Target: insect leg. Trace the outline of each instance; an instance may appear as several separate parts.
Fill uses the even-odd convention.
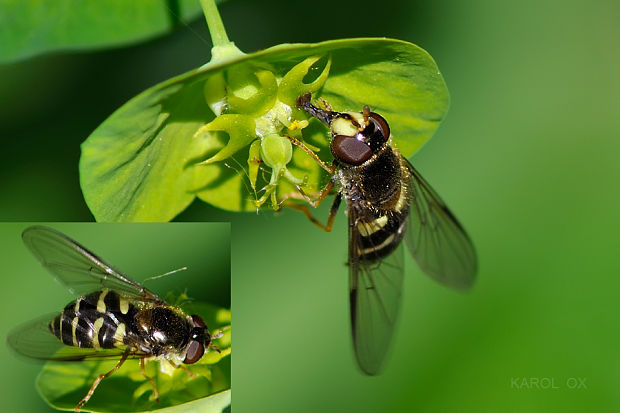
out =
[[[78,404],[75,409],[76,412],[79,412],[82,407],[86,404],[91,397],[95,390],[98,386],[101,380],[108,377],[119,369],[124,362],[127,358],[129,353],[125,352],[119,361],[115,366],[115,367],[108,372],[104,374],[99,375],[95,380],[89,391],[86,395]]]
[[[324,225],[314,217],[306,205],[302,205],[290,203],[285,203],[285,206],[295,209],[303,213],[316,225],[327,232],[331,231],[336,214],[341,201],[341,195],[337,194],[331,208],[327,223]],[[300,194],[293,193],[285,195],[284,202],[288,199],[300,199],[304,200],[314,208],[318,207],[333,188],[333,182],[330,180],[321,191],[317,199],[313,200],[305,193],[300,185],[295,185]],[[290,136],[286,136],[292,143],[303,150],[318,163],[317,164],[331,175],[333,175],[338,165],[334,162],[329,166],[318,157],[318,155],[299,140]]]
[[[144,377],[150,382],[153,388],[153,390],[156,402],[159,403],[159,396],[156,384],[154,380],[150,377],[146,375],[145,368],[145,359],[141,357],[140,362],[141,372]]]
[[[216,351],[221,354],[221,350],[216,346],[213,343],[213,341],[222,337],[224,333],[224,330],[230,330],[230,326],[226,326],[214,332],[211,336],[211,340],[207,348],[207,350],[212,349]]]
[[[327,111],[332,112],[333,110],[331,104],[324,99],[323,97],[319,97],[318,100],[323,106]]]
[[[221,350],[216,346],[212,344],[210,344],[209,347],[209,349],[214,349],[212,350],[216,351],[221,354]]]
[[[170,365],[174,367],[175,369],[179,368],[186,372],[191,378],[196,378],[197,376],[193,373],[186,367],[182,364],[177,365],[171,361],[169,361]]]
[[[340,204],[342,196],[339,192],[335,198],[332,204],[328,218],[327,222],[324,226],[317,218],[315,218],[312,214],[308,207],[306,205],[292,204],[286,205],[290,208],[295,209],[305,214],[308,219],[313,223],[326,232],[330,232]],[[324,196],[319,199],[323,200]]]
[[[210,336],[212,340],[220,338],[224,335],[224,331],[227,331],[231,329],[231,326],[230,325],[226,326],[225,326],[213,332],[214,333]]]
[[[321,191],[316,199],[312,200],[305,192],[300,185],[296,185],[296,189],[297,189],[299,193],[290,193],[283,196],[283,201],[286,201],[288,199],[293,199],[304,200],[314,208],[318,207],[329,193],[333,187],[333,182],[330,181]],[[293,207],[293,205],[288,202],[285,206]]]
[[[303,150],[319,164],[323,169],[327,171],[330,175],[333,174],[337,166],[334,162],[331,166],[329,166],[319,158],[317,154],[309,148],[302,142],[294,137],[286,136],[291,142],[293,145],[297,146]]]
[[[365,105],[363,108],[363,111],[364,125],[369,125],[369,122],[370,110],[369,106]]]

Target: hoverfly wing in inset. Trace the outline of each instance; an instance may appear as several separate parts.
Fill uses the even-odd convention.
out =
[[[37,318],[19,326],[9,333],[7,340],[8,345],[19,355],[40,360],[69,361],[79,361],[91,359],[119,359],[126,350],[123,348],[100,349],[90,348],[83,348],[66,345],[53,334],[51,332],[49,327],[51,323],[60,313],[54,313]],[[76,334],[88,334],[88,331],[80,331],[80,329],[86,329],[93,328],[93,326],[83,326],[79,323],[76,327]],[[137,358],[145,356],[135,351],[130,357]]]
[[[463,228],[438,195],[411,164],[403,158],[411,175],[409,186],[410,208],[409,223],[405,238],[409,250],[424,273],[443,284],[456,289],[465,290],[473,285],[477,268],[476,254],[471,240]]]
[[[80,296],[96,290],[107,289],[118,291],[127,297],[157,303],[166,304],[163,300],[154,293],[132,280],[123,273],[84,247],[65,235],[51,228],[40,226],[34,226],[26,229],[22,235],[23,241],[36,257],[55,277],[61,283],[73,294]]]
[[[350,287],[350,310],[353,340],[357,361],[362,370],[369,375],[375,375],[380,373],[393,337],[400,307],[404,273],[403,260],[404,254],[402,245],[396,240],[396,249],[385,255],[378,255],[373,259],[366,254],[366,259],[360,259],[360,251],[362,247],[362,238],[357,226],[359,222],[356,215],[355,208],[349,208],[349,259]]]

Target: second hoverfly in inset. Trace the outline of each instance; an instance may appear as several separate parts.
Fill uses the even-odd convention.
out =
[[[475,251],[470,239],[461,225],[432,188],[392,143],[389,125],[385,119],[365,106],[362,112],[334,112],[326,101],[322,101],[325,109],[312,105],[310,93],[298,98],[297,106],[329,127],[331,131],[330,149],[335,161],[328,167],[311,149],[296,139],[288,138],[316,160],[332,177],[314,201],[298,185],[299,194],[291,194],[289,198],[302,198],[315,208],[335,189],[336,194],[326,225],[320,223],[305,205],[290,203],[285,205],[301,211],[323,230],[330,231],[342,198],[346,200],[349,228],[350,315],[355,352],[358,364],[365,373],[373,375],[380,372],[392,339],[400,305],[404,271],[403,262],[403,241],[423,272],[445,285],[462,290],[470,288],[474,281],[477,267]]]
[[[36,257],[70,292],[79,297],[65,306],[61,312],[39,318],[19,327],[8,336],[8,344],[19,354],[35,359],[61,361],[77,361],[97,359],[119,359],[113,369],[95,379],[89,391],[74,409],[78,412],[90,398],[101,381],[118,370],[127,359],[139,359],[142,374],[151,384],[157,401],[158,391],[155,381],[145,373],[145,361],[151,359],[158,360],[175,368],[181,367],[191,374],[183,365],[197,363],[208,349],[218,350],[212,343],[212,339],[218,338],[221,334],[212,336],[200,316],[186,314],[178,307],[167,304],[164,300],[67,236],[51,228],[40,226],[26,228],[22,235],[23,241]]]

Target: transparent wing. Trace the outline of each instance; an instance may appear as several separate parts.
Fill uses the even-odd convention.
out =
[[[399,239],[394,239],[396,248],[385,256],[379,253],[373,259],[366,254],[364,260],[360,260],[361,236],[356,226],[357,218],[354,209],[349,208],[349,260],[350,282],[350,312],[354,347],[358,364],[365,373],[372,375],[380,373],[393,337],[400,306],[404,272],[403,265],[403,249]]]
[[[7,340],[8,345],[19,355],[40,360],[71,361],[78,361],[90,359],[116,359],[120,358],[126,349],[125,347],[119,348],[107,349],[83,348],[65,345],[61,340],[51,333],[49,326],[50,322],[61,313],[55,313],[40,317],[19,326],[9,333]],[[95,328],[91,325],[87,327],[83,327],[78,324],[76,330],[78,334],[81,332],[88,334],[88,329]],[[147,356],[146,354],[138,352],[133,352],[128,358],[138,358]]]
[[[103,288],[112,289],[130,298],[159,303],[165,302],[155,294],[138,283],[130,279],[123,273],[75,241],[60,232],[50,228],[41,226],[34,226],[26,229],[22,235],[23,241],[36,257],[54,276],[60,282],[73,294],[80,296]]]
[[[463,228],[438,195],[411,164],[403,158],[411,175],[409,183],[410,210],[409,217],[409,224],[406,235],[406,242],[410,252],[424,272],[439,282],[453,288],[464,290],[469,288],[473,285],[477,269],[477,260],[473,244]]]

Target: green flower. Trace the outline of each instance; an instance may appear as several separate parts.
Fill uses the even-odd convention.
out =
[[[297,97],[305,93],[315,93],[322,87],[329,73],[330,60],[322,69],[319,75],[312,82],[304,83],[303,79],[312,74],[311,70],[321,57],[309,57],[278,78],[274,72],[249,64],[236,68],[222,71],[205,82],[204,92],[206,101],[217,118],[198,129],[194,136],[206,140],[212,139],[219,140],[222,132],[229,136],[228,142],[215,153],[198,164],[203,165],[224,161],[252,143],[248,156],[250,186],[255,190],[258,176],[258,167],[261,163],[271,169],[270,177],[267,185],[263,188],[264,193],[255,203],[258,208],[270,197],[273,209],[279,209],[276,191],[281,177],[294,185],[302,185],[308,178],[299,178],[286,167],[292,160],[293,147],[287,136],[300,136],[300,129],[308,125],[307,121],[294,119],[298,112],[294,105]]]
[[[282,199],[299,193],[297,187],[302,186],[307,194],[317,193],[329,178],[311,157],[298,147],[292,147],[287,137],[297,138],[312,149],[325,161],[330,162],[329,139],[326,128],[294,107],[297,97],[309,92],[316,98],[323,97],[338,111],[359,111],[365,104],[384,116],[390,124],[394,142],[403,155],[410,156],[431,137],[448,108],[448,91],[435,63],[428,53],[411,43],[390,39],[345,39],[312,44],[283,44],[251,54],[243,54],[228,40],[214,5],[206,0],[202,1],[214,42],[211,61],[202,67],[156,85],[130,100],[101,124],[82,145],[80,164],[80,181],[86,202],[97,221],[168,221],[185,209],[196,197],[217,207],[234,211],[251,211],[269,200],[271,207],[277,209]]]

